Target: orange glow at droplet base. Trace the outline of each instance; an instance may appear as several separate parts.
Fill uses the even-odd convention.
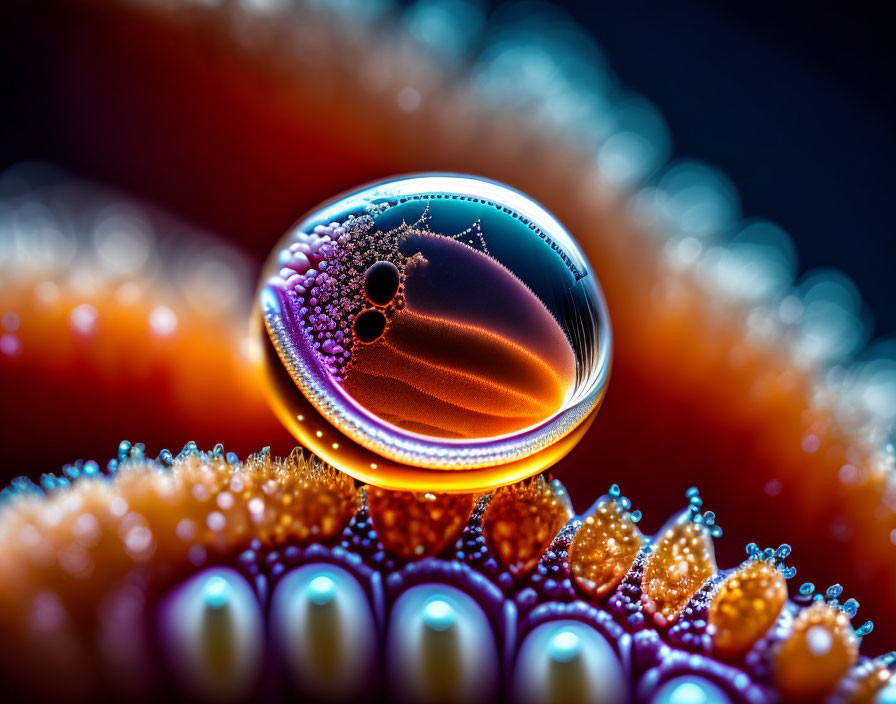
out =
[[[519,460],[495,466],[475,469],[429,469],[411,466],[388,459],[366,448],[342,433],[301,394],[281,362],[263,327],[260,314],[256,313],[253,319],[253,339],[259,340],[256,348],[257,380],[278,418],[297,440],[327,462],[362,481],[385,489],[453,493],[467,493],[473,491],[486,491],[525,478],[552,466],[572,450],[591,426],[600,404],[588,419],[559,441],[539,452]]]

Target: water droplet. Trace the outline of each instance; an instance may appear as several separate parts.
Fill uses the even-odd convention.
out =
[[[380,183],[329,203],[305,217],[278,243],[262,276],[257,309],[269,398],[285,418],[306,420],[289,427],[300,441],[332,464],[362,480],[390,488],[426,489],[487,489],[534,474],[561,458],[575,443],[604,395],[612,343],[605,306],[594,272],[570,235],[554,217],[522,194],[490,181],[458,176],[418,176]]]

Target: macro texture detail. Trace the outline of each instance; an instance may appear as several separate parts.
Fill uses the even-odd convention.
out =
[[[858,605],[835,584],[822,596],[805,584],[791,600],[787,596],[789,546],[763,550],[751,544],[743,565],[719,571],[712,549],[721,532],[696,489],[688,490],[687,508],[672,517],[656,536],[643,536],[636,526],[641,516],[615,485],[584,514],[576,515],[561,483],[538,477],[479,496],[393,492],[361,485],[298,448],[286,459],[273,458],[267,449],[242,461],[219,447],[204,453],[191,442],[178,454],[147,460],[142,445],[125,442],[104,470],[93,463],[73,464],[63,476],[45,475],[38,486],[23,478],[4,491],[0,510],[0,598],[3,630],[17,638],[4,675],[19,686],[37,676],[38,653],[53,652],[57,670],[72,680],[32,682],[35,695],[96,696],[105,671],[120,673],[112,684],[119,697],[130,697],[148,687],[153,696],[234,700],[274,697],[282,688],[319,700],[494,701],[627,701],[669,702],[695,688],[714,701],[813,700],[850,687],[874,690],[890,663],[859,657],[858,644],[871,627],[850,624]]]

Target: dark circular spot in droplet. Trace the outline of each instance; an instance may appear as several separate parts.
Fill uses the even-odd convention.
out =
[[[397,293],[400,282],[399,271],[395,265],[387,261],[378,261],[369,267],[365,273],[364,288],[366,297],[372,304],[383,306],[389,303]]]
[[[353,330],[356,337],[361,343],[370,343],[375,341],[381,337],[385,330],[386,324],[386,319],[384,315],[381,311],[373,309],[363,310],[354,320],[353,325]]]

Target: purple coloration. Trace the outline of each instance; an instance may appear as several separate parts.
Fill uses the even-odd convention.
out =
[[[751,680],[744,672],[739,669],[704,656],[675,650],[667,646],[646,648],[641,644],[635,650],[635,658],[646,658],[636,669],[644,669],[645,673],[638,683],[637,690],[638,699],[642,701],[650,701],[651,694],[658,690],[663,683],[681,676],[686,676],[689,680],[704,679],[720,687],[735,702],[741,702],[745,704],[760,704],[775,699],[772,691]]]
[[[646,547],[642,549],[631,568],[614,593],[609,599],[607,604],[610,612],[627,623],[630,630],[638,630],[644,627],[646,619],[641,609],[642,583],[647,559],[650,553],[650,548]]]
[[[515,579],[488,547],[481,523],[490,498],[479,499],[457,543],[439,556],[408,561],[395,557],[385,548],[374,528],[365,500],[335,543],[265,550],[257,540],[235,558],[236,569],[257,589],[257,598],[263,609],[281,581],[302,565],[318,565],[323,575],[329,565],[344,569],[361,587],[369,606],[379,639],[392,638],[389,652],[418,653],[408,667],[426,666],[426,652],[414,650],[419,626],[398,627],[389,623],[395,604],[425,603],[444,594],[445,602],[438,607],[439,632],[451,633],[457,623],[457,643],[462,643],[474,626],[491,629],[480,636],[497,644],[501,672],[494,673],[507,698],[512,681],[518,683],[522,643],[543,624],[555,624],[566,637],[567,657],[596,658],[595,643],[606,642],[610,650],[602,656],[619,662],[606,667],[620,669],[619,691],[631,691],[636,700],[648,702],[686,676],[693,685],[721,689],[732,702],[763,702],[771,699],[769,658],[776,644],[786,637],[795,607],[788,604],[777,626],[746,657],[742,668],[711,659],[706,625],[709,602],[727,572],[715,576],[706,583],[684,609],[680,620],[668,629],[657,628],[642,614],[640,583],[650,548],[643,549],[618,589],[606,599],[590,602],[580,599],[569,578],[568,548],[584,517],[574,517],[558,533],[532,573]],[[384,696],[396,696],[394,678],[387,682],[376,674],[369,688],[371,701]],[[595,630],[600,639],[577,639],[568,623]],[[476,626],[475,612],[462,605],[471,599],[485,616],[487,625]],[[402,599],[415,588],[436,596],[426,601]],[[427,637],[429,646],[449,647],[454,636]],[[531,663],[540,672],[560,672],[554,667],[541,661]],[[446,657],[457,655],[458,678],[464,679],[463,656],[446,651]],[[374,656],[394,673],[385,648]],[[272,660],[288,662],[289,653],[277,653]],[[453,613],[447,603],[452,603],[461,610]],[[584,654],[575,648],[593,648]]]
[[[712,639],[708,629],[709,610],[713,596],[720,585],[734,570],[724,571],[709,580],[699,589],[690,602],[683,610],[679,619],[668,631],[668,639],[674,644],[687,650],[709,654],[712,648]]]

